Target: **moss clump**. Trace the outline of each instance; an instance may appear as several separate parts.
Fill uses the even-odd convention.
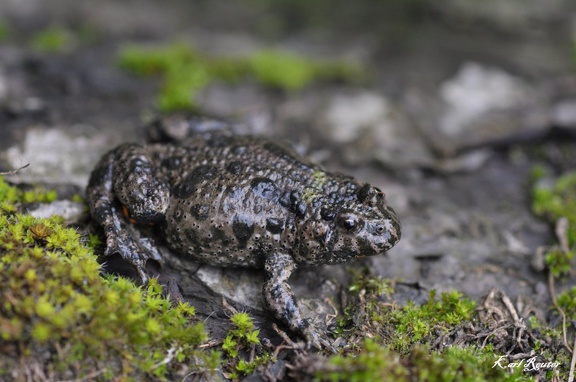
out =
[[[338,381],[355,381],[400,380],[407,377],[408,371],[401,364],[399,354],[392,351],[388,348],[379,345],[370,339],[365,339],[362,346],[354,357],[347,355],[337,355],[333,356],[329,359],[329,363],[334,370],[323,370],[316,373],[316,377],[321,380]]]
[[[362,77],[361,71],[355,66],[346,63],[315,60],[292,54],[268,50],[258,52],[247,57],[233,58],[214,58],[201,55],[189,46],[182,44],[173,44],[168,46],[152,47],[127,46],[121,51],[118,60],[120,68],[142,76],[159,75],[163,76],[162,87],[157,101],[159,109],[166,112],[178,110],[193,110],[197,107],[195,96],[212,81],[236,82],[246,78],[253,78],[260,84],[288,91],[298,90],[307,86],[317,79],[355,81]]]
[[[568,320],[576,320],[576,286],[557,296],[557,301],[558,305],[562,308]]]
[[[519,369],[513,369],[511,374],[507,368],[492,367],[497,359],[492,352],[477,349],[473,347],[450,347],[442,352],[431,352],[428,347],[421,345],[414,347],[406,357],[402,357],[397,353],[384,346],[379,345],[372,340],[366,338],[361,349],[355,357],[336,355],[329,358],[329,365],[314,374],[319,381],[350,381],[355,382],[392,380],[401,382],[418,381],[443,382],[448,381],[481,382],[486,381],[515,382],[532,380]],[[507,361],[502,363],[507,366]]]
[[[292,91],[303,89],[317,79],[331,80],[336,79],[343,79],[350,80],[359,78],[360,74],[355,67],[339,62],[330,62],[310,59],[291,53],[268,50],[264,50],[256,53],[248,58],[248,62],[250,70],[261,84],[272,87]]]
[[[210,75],[206,62],[193,50],[182,44],[174,44],[168,46],[156,48],[146,48],[134,46],[129,46],[123,49],[119,57],[119,64],[122,69],[144,76],[154,75],[158,74],[163,76],[162,88],[158,97],[158,107],[163,111],[194,109],[194,95],[208,84],[210,80]]]
[[[569,224],[568,237],[570,246],[576,245],[576,172],[568,172],[552,182],[539,181],[546,177],[541,168],[534,169],[534,178],[535,180],[532,192],[532,208],[535,214],[545,218],[554,224],[561,218],[566,218]]]
[[[396,350],[403,351],[408,349],[415,343],[446,333],[451,329],[462,322],[470,320],[475,312],[476,305],[474,301],[463,297],[461,293],[457,291],[442,293],[439,300],[435,299],[436,291],[431,290],[428,302],[422,306],[418,306],[410,301],[403,307],[394,311],[391,316],[389,322],[395,329],[392,345]]]
[[[345,318],[340,321],[338,333],[353,338],[357,336],[363,338],[366,333],[382,342],[387,344],[394,350],[406,355],[415,344],[425,342],[447,333],[458,325],[473,318],[475,311],[476,303],[456,291],[442,293],[437,300],[435,290],[430,291],[428,302],[420,306],[409,300],[403,307],[398,307],[394,303],[382,304],[383,298],[389,299],[393,291],[389,280],[371,277],[365,274],[357,273],[349,291],[360,297],[355,304],[350,305],[345,312]]]
[[[548,248],[544,258],[547,267],[554,277],[559,277],[569,275],[571,271],[572,267],[572,260],[575,254],[573,250],[566,252],[556,246]]]
[[[161,288],[153,279],[145,291],[126,279],[113,277],[101,278],[99,265],[91,249],[83,244],[80,235],[73,229],[65,227],[58,218],[42,219],[4,209],[0,213],[0,347],[4,350],[0,360],[0,379],[10,378],[20,380],[32,374],[35,379],[80,379],[94,376],[106,381],[113,377],[124,379],[150,377],[164,379],[183,369],[189,372],[214,369],[218,361],[217,356],[197,350],[197,346],[208,338],[203,325],[194,321],[194,307],[184,303],[175,306],[161,295]],[[0,203],[4,205],[26,199],[23,193],[2,181],[0,183]]]
[[[342,354],[330,357],[328,363],[314,362],[295,366],[303,369],[312,368],[317,380],[345,381],[384,380],[411,381],[415,380],[442,381],[525,381],[536,375],[566,376],[568,371],[564,366],[569,364],[569,356],[563,351],[559,331],[543,326],[534,316],[527,320],[531,325],[516,325],[512,315],[484,314],[492,307],[500,313],[500,307],[506,310],[501,293],[490,293],[483,301],[481,307],[476,308],[477,304],[457,291],[442,293],[438,297],[435,291],[431,291],[427,302],[421,305],[409,301],[403,306],[399,306],[392,300],[393,290],[391,281],[372,277],[368,274],[357,272],[349,290],[352,303],[348,306],[336,332],[347,345]],[[523,367],[524,363],[531,365],[535,362],[550,363],[539,370]],[[509,365],[512,360],[523,360],[515,366]],[[528,356],[534,350],[536,357]]]
[[[566,240],[566,246],[560,246],[558,245],[549,247],[545,255],[545,262],[554,277],[558,277],[568,275],[572,268],[572,263],[576,253],[576,172],[568,172],[557,179],[552,181],[543,167],[537,167],[533,169],[532,209],[535,214],[544,218],[554,225],[558,223],[561,219],[565,219],[567,223]]]
[[[245,376],[251,374],[258,366],[263,365],[270,361],[270,354],[262,352],[262,347],[258,338],[259,332],[249,315],[243,312],[239,312],[234,314],[231,318],[234,327],[228,333],[222,345],[222,349],[225,355],[223,362],[224,375],[231,380],[238,380],[240,376]],[[258,355],[254,356],[255,351],[258,351]]]
[[[0,210],[6,213],[14,212],[18,209],[18,205],[24,203],[48,203],[56,200],[58,195],[54,190],[49,190],[47,191],[40,187],[33,187],[29,190],[23,191],[9,185],[4,178],[0,176]]]
[[[60,26],[51,26],[37,34],[32,41],[32,48],[38,51],[43,52],[59,53],[67,50],[73,45],[73,34],[67,29]]]

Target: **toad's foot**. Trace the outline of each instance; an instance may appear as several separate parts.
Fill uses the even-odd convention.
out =
[[[125,225],[125,228],[116,234],[107,234],[105,256],[110,256],[118,253],[122,258],[134,267],[138,274],[143,285],[147,285],[149,277],[146,269],[146,265],[149,259],[162,263],[161,255],[153,240],[149,238],[143,237],[138,238],[136,231],[132,226]]]

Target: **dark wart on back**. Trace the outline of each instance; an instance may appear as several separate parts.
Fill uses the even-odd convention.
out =
[[[297,265],[313,265],[344,263],[355,258],[383,254],[400,240],[400,224],[393,210],[386,204],[384,193],[377,188],[344,175],[331,173],[299,156],[289,148],[261,137],[237,136],[222,128],[223,123],[210,120],[193,119],[189,120],[163,120],[154,126],[164,137],[172,134],[174,123],[178,124],[178,139],[168,143],[154,143],[146,145],[124,144],[104,155],[92,172],[87,191],[87,197],[92,217],[104,230],[106,238],[106,255],[119,254],[136,268],[144,284],[148,278],[144,267],[148,259],[161,260],[161,255],[151,239],[133,235],[127,225],[134,223],[153,224],[170,247],[185,257],[207,264],[225,267],[252,267],[264,269],[266,277],[263,293],[265,303],[275,316],[317,348],[326,343],[324,337],[300,313],[287,280]]]

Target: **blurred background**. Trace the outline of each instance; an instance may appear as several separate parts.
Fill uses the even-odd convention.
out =
[[[374,272],[444,290],[456,288],[477,298],[496,284],[512,294],[534,294],[546,301],[541,270],[529,265],[537,247],[552,240],[548,224],[531,214],[529,183],[534,165],[543,165],[552,177],[576,167],[576,2],[569,0],[444,0],[331,0],[161,1],[2,0],[0,8],[0,171],[31,165],[11,180],[73,185],[81,190],[100,155],[123,141],[144,142],[143,125],[156,115],[184,112],[226,118],[242,123],[242,131],[290,139],[299,150],[332,170],[343,170],[382,188],[403,222],[403,240],[387,257],[373,259]]]
[[[390,137],[408,135],[412,141],[424,134],[427,148],[417,148],[420,158],[398,158],[403,149],[394,154],[394,161],[430,161],[429,155],[447,155],[488,140],[507,138],[526,129],[541,131],[555,125],[572,127],[576,119],[573,98],[576,93],[575,4],[567,0],[488,0],[483,2],[415,0],[342,1],[252,0],[241,2],[179,1],[149,1],[5,0],[0,5],[0,104],[4,114],[31,110],[53,121],[58,117],[73,123],[108,121],[100,112],[117,113],[114,119],[148,110],[170,111],[188,109],[203,113],[238,117],[290,119],[293,124],[327,125],[332,140],[349,142],[358,138],[359,124],[365,129],[388,118],[385,124],[399,124],[403,127],[384,127],[390,131],[371,135]],[[406,130],[418,130],[416,138]]]

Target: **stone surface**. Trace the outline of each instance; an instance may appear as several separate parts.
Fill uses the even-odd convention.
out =
[[[83,187],[87,184],[89,174],[86,170],[90,168],[96,162],[106,149],[104,137],[90,139],[87,135],[73,136],[56,127],[49,129],[33,129],[28,131],[22,144],[13,146],[6,151],[8,166],[12,169],[17,169],[29,163],[28,167],[17,174],[18,180],[22,182],[71,183]]]
[[[451,154],[469,148],[506,140],[523,139],[527,136],[542,135],[551,127],[551,114],[545,97],[536,88],[520,78],[511,75],[500,69],[483,66],[477,63],[470,62],[464,64],[456,74],[441,85],[437,93],[442,103],[440,115],[436,121],[437,125],[426,132],[435,146],[445,153]]]
[[[554,125],[559,127],[568,129],[573,131],[576,130],[576,99],[571,98],[562,100],[556,103],[553,108],[553,117]]]
[[[41,204],[36,208],[29,211],[31,215],[41,218],[47,218],[56,215],[63,217],[65,222],[69,224],[77,224],[85,214],[84,205],[83,203],[75,202],[68,200],[60,200],[47,204]]]
[[[403,110],[382,95],[375,92],[364,91],[337,93],[328,97],[326,108],[319,115],[318,127],[323,130],[325,135],[342,146],[344,157],[348,163],[361,163],[376,159],[388,167],[401,168],[423,165],[430,165],[434,158],[415,125],[411,123]]]

